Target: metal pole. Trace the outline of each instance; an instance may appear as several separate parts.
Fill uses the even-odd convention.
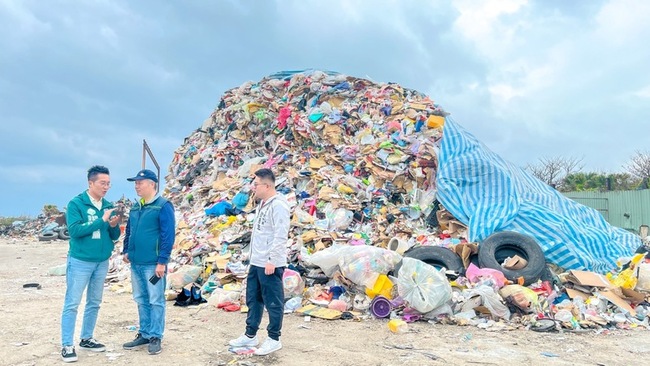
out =
[[[157,184],[157,193],[159,193],[160,187],[160,167],[151,150],[146,142],[147,141],[143,139],[143,152],[142,165],[142,169],[146,168],[145,167],[146,159],[146,155],[148,154],[153,163],[157,170],[157,175],[159,184]]]
[[[146,163],[146,155],[147,145],[146,140],[143,139],[143,143],[142,160],[142,165],[141,169],[145,169]]]

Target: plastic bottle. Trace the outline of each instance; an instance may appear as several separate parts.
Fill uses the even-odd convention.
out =
[[[393,319],[388,322],[388,326],[390,330],[394,333],[404,333],[409,330],[408,329],[408,323],[400,319]]]

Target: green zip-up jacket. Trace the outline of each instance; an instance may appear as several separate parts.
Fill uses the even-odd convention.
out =
[[[69,244],[70,245],[69,254],[73,258],[85,261],[94,262],[101,262],[108,259],[111,255],[114,247],[114,241],[118,239],[120,235],[120,226],[110,227],[109,223],[102,220],[104,210],[115,207],[106,199],[102,198],[102,207],[99,211],[91,202],[87,192],[85,191],[75,197],[69,202],[66,212],[66,219],[70,237]]]

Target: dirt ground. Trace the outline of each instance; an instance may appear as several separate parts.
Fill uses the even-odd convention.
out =
[[[93,353],[77,349],[80,364],[103,365],[319,365],[495,365],[612,365],[639,364],[650,355],[650,333],[644,329],[600,333],[539,333],[521,330],[491,332],[474,327],[432,324],[422,322],[411,324],[408,333],[394,334],[389,331],[386,320],[321,320],[313,318],[308,322],[298,314],[288,314],[285,318],[282,337],[283,349],[268,356],[238,356],[228,352],[227,341],[243,332],[245,314],[225,312],[205,304],[197,307],[184,308],[168,303],[166,328],[162,354],[154,356],[147,355],[146,348],[134,351],[123,350],[121,345],[135,336],[132,326],[137,324],[137,311],[130,294],[114,292],[106,289],[94,337],[108,346],[105,353]],[[65,289],[65,276],[47,276],[48,268],[64,263],[68,245],[65,241],[42,242],[25,240],[0,239],[0,306],[2,310],[0,333],[0,365],[60,365],[60,319]],[[41,283],[42,289],[23,289],[23,283]],[[80,307],[75,336],[77,344],[83,307]],[[266,326],[266,317],[261,326]]]

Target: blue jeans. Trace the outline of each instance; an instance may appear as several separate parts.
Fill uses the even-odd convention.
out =
[[[78,307],[81,301],[83,293],[86,289],[86,301],[81,332],[81,339],[86,339],[93,338],[94,330],[103,294],[104,284],[108,269],[109,261],[107,260],[100,262],[89,262],[76,259],[68,256],[67,260],[66,275],[66,291],[61,322],[62,346],[72,346],[74,343],[74,333]]]
[[[284,272],[284,267],[277,267],[272,275],[265,275],[265,268],[250,265],[246,285],[246,304],[248,308],[246,323],[246,334],[250,336],[255,336],[259,328],[265,306],[269,315],[269,323],[267,329],[269,338],[276,340],[280,338],[284,311],[284,293],[282,277]]]
[[[139,265],[131,263],[131,274],[133,293],[133,297],[138,307],[139,321],[139,331],[143,338],[149,338],[154,337],[162,339],[165,325],[165,311],[166,302],[164,292],[166,285],[166,276],[163,276],[154,286],[149,280],[155,273],[156,265]]]

